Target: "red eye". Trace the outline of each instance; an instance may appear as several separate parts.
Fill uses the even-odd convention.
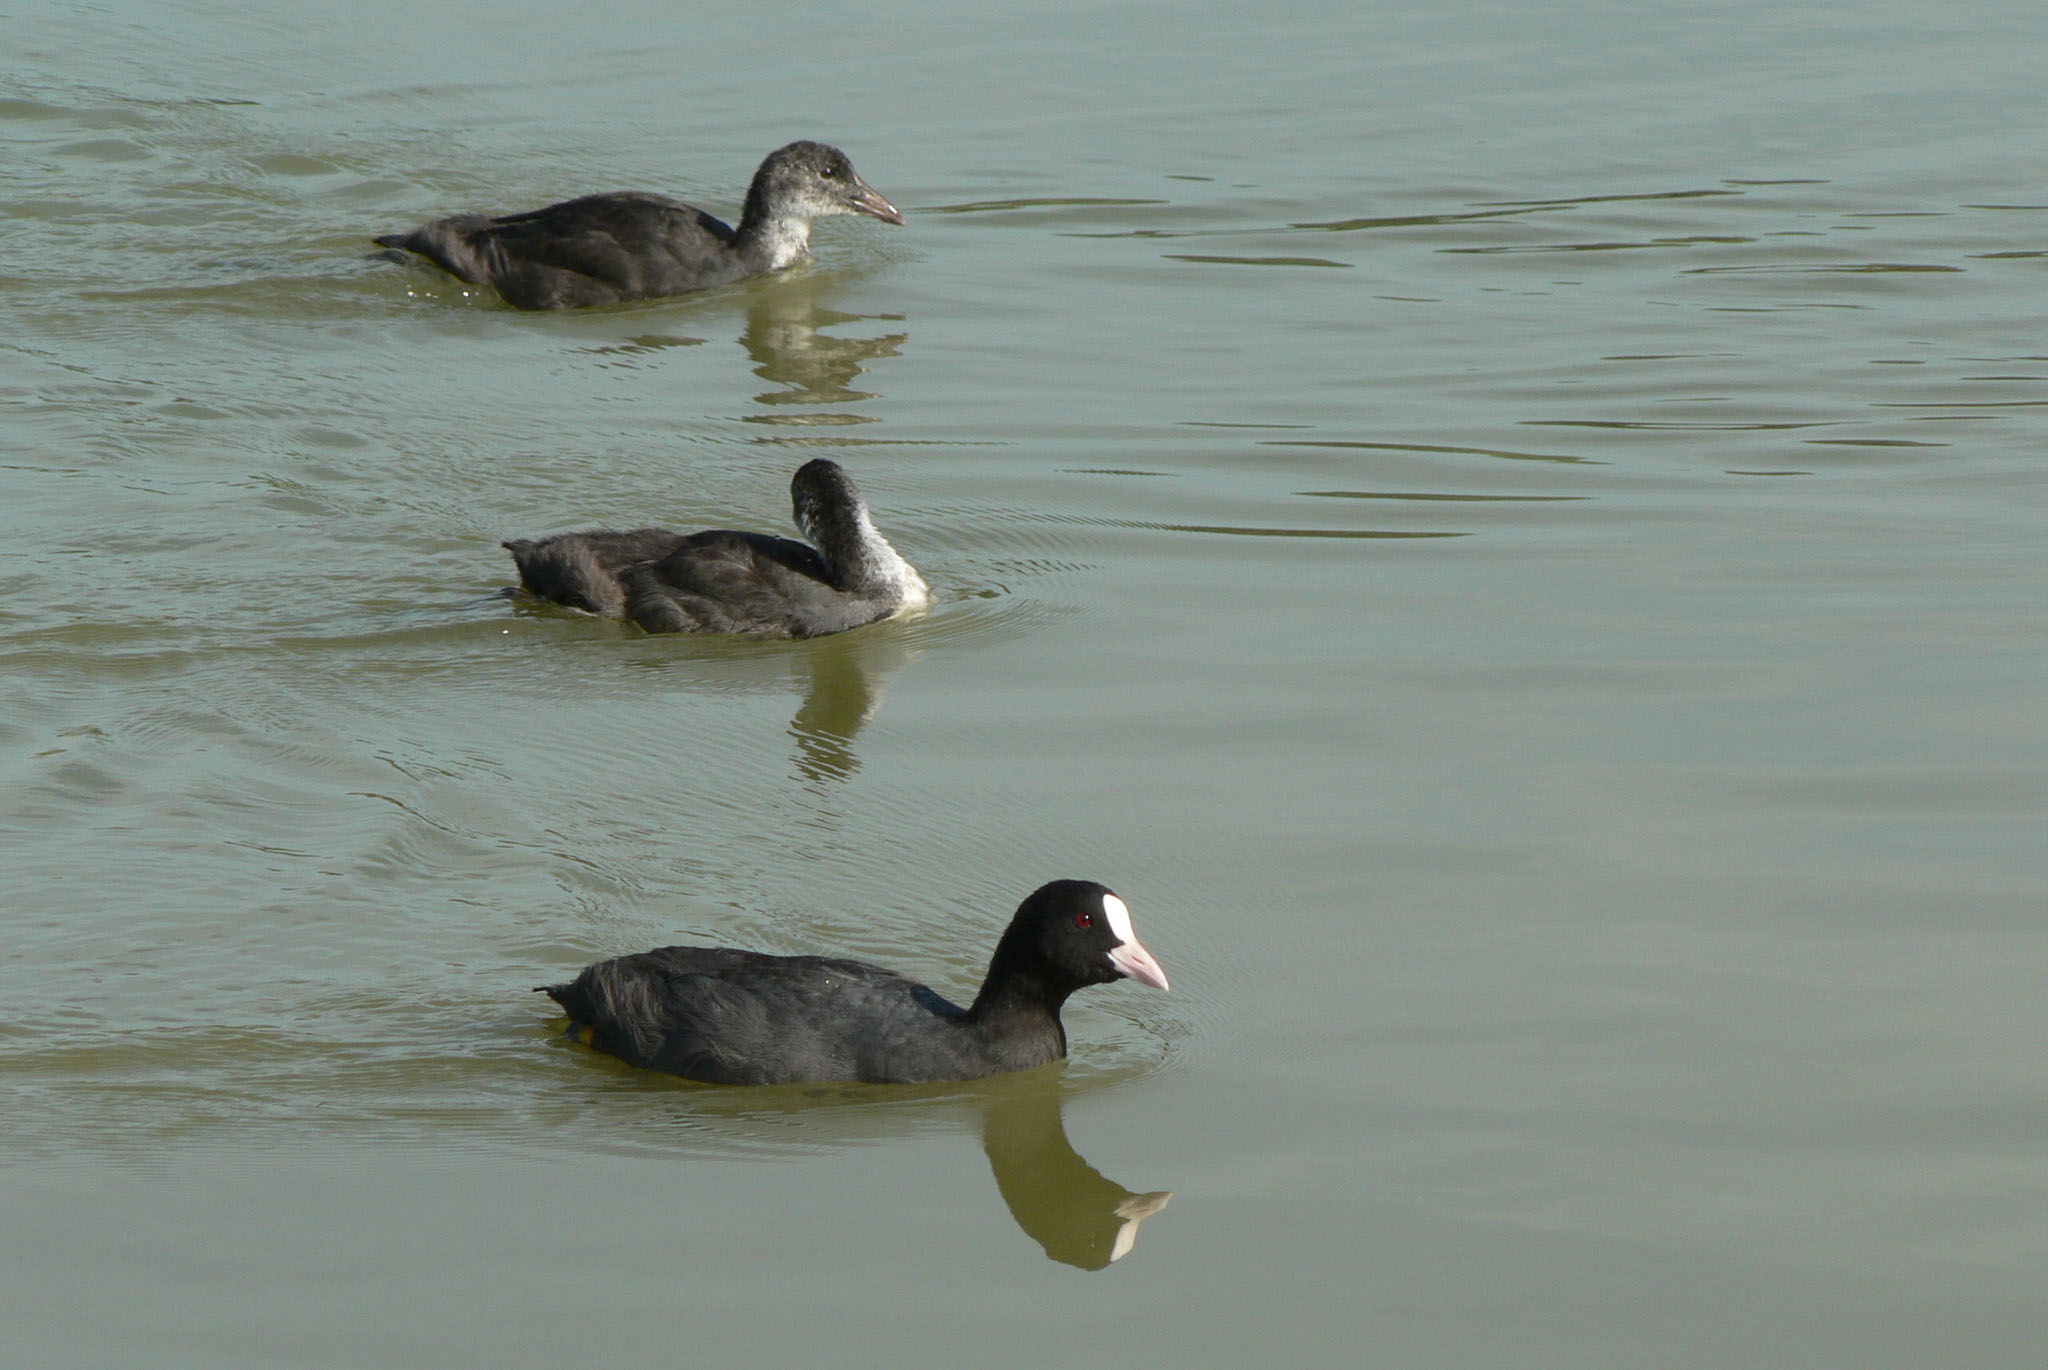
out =
[[[1075,921],[1077,926],[1083,928],[1092,927],[1094,920],[1092,913],[1084,911],[1076,914]]]

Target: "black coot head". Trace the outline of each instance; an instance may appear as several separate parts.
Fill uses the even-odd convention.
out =
[[[901,226],[905,216],[857,175],[845,153],[830,145],[807,140],[791,143],[768,155],[756,175],[754,191],[762,195],[770,212],[809,218],[851,213],[868,215]]]
[[[815,539],[821,535],[819,530],[847,528],[865,507],[863,498],[850,475],[837,463],[825,458],[815,458],[799,468],[792,479],[791,488],[793,518],[797,526]]]
[[[1054,980],[1073,988],[1129,977],[1163,991],[1169,989],[1166,974],[1136,938],[1129,909],[1119,897],[1101,883],[1077,880],[1058,880],[1040,887],[1022,903],[997,953],[999,959],[1017,938],[1015,955],[1027,956],[1048,971]]]

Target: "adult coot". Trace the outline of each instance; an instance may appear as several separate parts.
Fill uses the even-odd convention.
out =
[[[979,994],[965,1010],[902,974],[860,961],[810,956],[787,957],[723,948],[672,947],[595,963],[569,983],[543,987],[595,1047],[636,1065],[718,1084],[825,1082],[908,1083],[967,1079],[1044,1065],[1067,1054],[1059,1008],[1074,990],[1127,976],[1165,991],[1167,976],[1136,939],[1127,906],[1103,884],[1062,879],[1045,885],[1025,899],[999,941]]]
[[[591,613],[628,618],[649,632],[724,632],[799,639],[840,632],[929,604],[930,592],[924,581],[873,526],[865,501],[844,468],[821,457],[804,464],[792,479],[793,520],[816,546],[765,534],[719,530],[685,534],[655,528],[626,531],[599,529],[503,542],[517,563],[524,589],[544,598]]]
[[[818,142],[798,141],[770,153],[754,175],[737,230],[701,209],[658,195],[638,192],[598,193],[517,215],[454,215],[374,240],[381,246],[418,253],[464,281],[493,286],[508,303],[525,310],[591,305],[679,294],[790,266],[808,256],[808,235],[813,218],[861,213],[901,226],[904,215],[863,181],[841,150]]]

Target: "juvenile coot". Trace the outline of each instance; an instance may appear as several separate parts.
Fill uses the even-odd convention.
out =
[[[793,519],[816,547],[771,535],[720,530],[683,534],[655,528],[626,531],[599,529],[503,542],[517,563],[524,588],[541,597],[591,613],[628,618],[649,632],[724,632],[799,639],[843,631],[929,604],[930,591],[921,577],[873,526],[865,501],[844,468],[821,457],[804,464],[792,478]]]
[[[863,181],[841,150],[818,142],[798,141],[770,153],[754,175],[737,230],[701,209],[658,195],[631,191],[588,195],[529,212],[499,216],[459,214],[374,240],[381,246],[418,253],[465,282],[491,285],[510,304],[525,309],[583,306],[681,294],[784,268],[806,258],[811,220],[835,215],[864,214],[901,226],[904,215]]]
[[[1000,940],[974,1003],[965,1010],[901,974],[862,961],[810,956],[780,956],[723,948],[671,947],[596,963],[565,984],[539,987],[559,1003],[593,1046],[635,1065],[719,1084],[826,1082],[909,1083],[968,1079],[1044,1065],[1067,1054],[1059,1007],[1075,989],[1128,977],[1165,991],[1168,978],[1134,935],[1128,908],[1109,888],[1092,882],[1059,879],[1026,897]]]

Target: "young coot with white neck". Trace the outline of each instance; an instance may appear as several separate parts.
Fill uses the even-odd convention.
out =
[[[693,206],[647,192],[593,194],[524,213],[497,216],[465,214],[435,220],[410,231],[378,237],[379,246],[417,253],[464,281],[492,286],[509,303],[524,310],[584,306],[681,294],[788,267],[808,257],[808,236],[813,219],[859,213],[901,226],[904,215],[863,181],[841,150],[822,143],[799,140],[770,153],[754,175],[737,229]]]
[[[836,463],[820,457],[803,465],[792,479],[793,518],[815,546],[767,534],[719,530],[685,534],[654,528],[625,531],[599,529],[503,542],[516,560],[524,589],[549,600],[595,614],[627,618],[649,632],[715,632],[804,639],[850,629],[928,605],[931,593],[923,579],[874,527],[865,501],[849,475]]]
[[[569,983],[539,988],[557,1001],[591,1045],[637,1066],[716,1084],[826,1083],[918,1083],[971,1079],[1048,1064],[1067,1055],[1059,1008],[1074,990],[1127,977],[1165,991],[1167,976],[1135,937],[1128,907],[1104,885],[1059,879],[1027,896],[1000,939],[977,997],[964,1009],[902,974],[862,961],[814,956],[780,956],[726,948],[672,947],[595,963]]]

